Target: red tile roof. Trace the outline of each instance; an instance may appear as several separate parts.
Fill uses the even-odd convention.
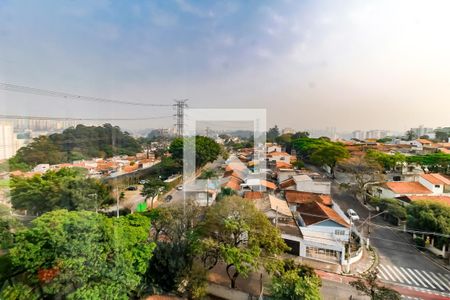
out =
[[[318,202],[314,201],[312,202],[302,203],[297,206],[297,209],[306,225],[312,225],[327,220],[331,220],[338,224],[339,224],[345,227],[349,227],[349,224],[336,212],[332,209]]]
[[[241,188],[240,184],[243,182],[238,179],[239,178],[233,177],[229,177],[229,179],[226,183],[222,184],[222,187],[227,187],[232,189],[236,191],[239,191]]]
[[[290,163],[279,161],[277,161],[276,164],[276,168],[292,168],[292,165]]]
[[[292,203],[305,203],[317,201],[328,206],[332,206],[332,200],[330,195],[320,194],[311,193],[307,192],[303,192],[291,190],[285,190],[285,195],[287,202]]]
[[[418,182],[386,182],[385,185],[388,188],[392,191],[397,194],[429,194],[432,192],[424,186]]]
[[[275,184],[272,182],[265,180],[261,180],[261,185],[264,186],[269,189],[275,190],[277,188],[276,184]]]
[[[450,180],[442,175],[437,173],[433,173],[429,174],[422,174],[421,177],[426,180],[433,184],[438,185],[450,185]]]
[[[274,151],[269,153],[266,155],[270,157],[275,156],[290,156],[289,154],[285,152],[280,152]]]
[[[254,200],[255,199],[260,199],[264,198],[264,196],[262,192],[256,191],[246,191],[243,197],[246,199]]]
[[[291,186],[295,186],[296,184],[295,180],[291,177],[281,182],[279,186],[280,186],[281,189],[283,189],[287,188]]]
[[[419,201],[424,200],[437,202],[444,203],[448,205],[450,205],[450,196],[409,196],[405,198],[408,198],[411,202],[414,201]]]

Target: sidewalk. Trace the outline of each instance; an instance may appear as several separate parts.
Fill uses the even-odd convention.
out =
[[[375,268],[378,263],[376,256],[377,255],[374,250],[371,251],[366,249],[365,246],[361,246],[363,247],[363,254],[361,259],[350,266],[350,273],[348,274],[354,275],[358,275],[366,272],[374,268]]]

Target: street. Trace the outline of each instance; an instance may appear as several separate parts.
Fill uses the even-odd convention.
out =
[[[408,233],[404,233],[383,220],[381,216],[371,219],[370,244],[377,250],[379,257],[379,266],[378,264],[379,278],[384,282],[401,286],[405,286],[413,288],[417,290],[425,290],[430,291],[436,295],[450,297],[450,272],[430,259],[415,248],[415,246],[410,241]],[[362,221],[356,222],[356,227],[369,217],[369,212],[367,208],[346,191],[340,189],[338,183],[334,181],[332,185],[332,197],[337,204],[345,211],[349,208],[354,209],[360,217]],[[367,232],[367,226],[364,225],[364,232]]]

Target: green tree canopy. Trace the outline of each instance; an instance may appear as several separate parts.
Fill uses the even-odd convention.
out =
[[[321,279],[316,274],[312,268],[308,266],[296,264],[293,260],[285,260],[283,264],[281,272],[278,272],[272,276],[272,281],[270,285],[271,299],[280,300],[290,300],[288,299],[297,300],[305,299],[312,300],[321,299],[320,294]]]
[[[70,210],[94,210],[113,203],[113,199],[110,195],[108,187],[99,180],[85,177],[85,170],[76,168],[63,168],[57,171],[48,171],[42,175],[36,175],[30,178],[20,177],[13,177],[11,181],[11,200],[14,208],[28,211],[33,214],[41,214],[53,210],[64,208]]]
[[[450,205],[434,201],[415,201],[407,207],[407,211],[408,215],[407,224],[409,228],[431,232],[435,232],[450,235]]]
[[[208,137],[202,136],[195,136],[195,146],[196,156],[195,154],[196,162],[196,167],[204,166],[207,162],[212,162],[217,159],[222,150],[219,145],[212,139]],[[183,155],[184,139],[180,138],[175,138],[172,142],[169,148],[169,152],[171,153],[173,158],[179,161],[183,161]],[[187,142],[193,142],[192,138],[187,138]]]
[[[146,202],[149,197],[151,200],[151,207],[153,210],[153,204],[154,198],[166,189],[167,187],[166,183],[160,179],[156,177],[154,177],[147,179],[146,182],[145,181],[141,194],[143,196],[145,196],[145,200]]]
[[[109,157],[122,154],[133,155],[141,150],[141,145],[129,133],[121,131],[119,127],[108,124],[101,126],[87,126],[79,124],[77,126],[66,129],[61,133],[57,133],[46,136],[41,136],[36,138],[28,145],[19,149],[16,155],[10,161],[10,167],[20,169],[24,167],[20,163],[32,166],[42,163],[56,164],[85,158],[100,157]]]
[[[21,283],[32,288],[42,298],[93,299],[127,299],[140,284],[141,276],[145,273],[154,248],[156,244],[148,241],[150,226],[149,218],[136,214],[118,218],[109,218],[103,215],[87,211],[75,212],[70,212],[66,210],[58,210],[47,213],[36,219],[32,223],[32,227],[19,233],[15,247],[10,250],[11,261],[16,266],[26,270],[25,275],[18,278]]]
[[[169,206],[159,206],[149,213],[152,220],[152,239],[157,243],[157,247],[151,260],[145,278],[148,287],[150,287],[154,290],[162,290],[166,292],[176,292],[183,282],[188,282],[188,290],[191,292],[198,291],[197,287],[202,286],[206,283],[205,273],[197,269],[195,259],[197,255],[199,243],[198,224],[201,218],[201,211],[194,201],[186,200],[186,204],[180,203],[176,203]]]
[[[269,129],[267,132],[266,138],[268,142],[275,142],[276,138],[281,135],[278,127],[276,124],[274,127],[270,128]]]
[[[373,150],[368,150],[366,156],[367,158],[375,161],[379,163],[386,170],[393,170],[397,165],[406,161],[406,156],[403,154],[399,153],[391,154],[387,154],[379,151]]]
[[[204,263],[209,265],[210,268],[220,261],[226,263],[226,270],[230,280],[232,288],[235,288],[237,279],[239,275],[246,276],[251,272],[262,266],[269,269],[274,261],[274,255],[282,253],[287,248],[277,228],[273,226],[264,214],[255,208],[254,204],[238,196],[234,196],[225,198],[209,208],[206,214],[205,220],[201,227],[204,251],[202,259]]]
[[[350,156],[348,150],[340,143],[333,142],[328,139],[324,138],[312,138],[304,137],[293,140],[293,148],[296,150],[297,154],[301,160],[310,162],[320,166],[326,165],[330,167],[332,175],[334,174],[334,170],[338,162]]]

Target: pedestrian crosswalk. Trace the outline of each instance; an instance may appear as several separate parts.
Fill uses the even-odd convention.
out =
[[[444,273],[432,272],[424,270],[419,270],[414,268],[395,266],[394,265],[380,264],[377,269],[378,269],[378,276],[383,280],[391,282],[396,282],[411,286],[419,287],[429,289],[446,292],[450,292],[450,273]]]

